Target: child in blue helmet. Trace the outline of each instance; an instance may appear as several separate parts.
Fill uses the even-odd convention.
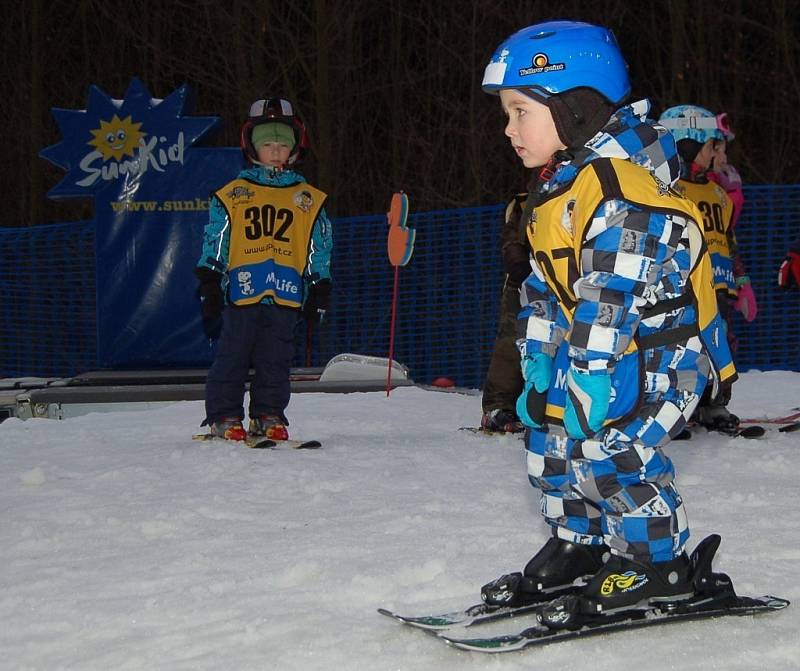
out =
[[[728,339],[731,346],[735,341],[731,328],[731,309],[736,307],[749,322],[755,318],[757,307],[755,297],[739,253],[735,233],[735,225],[738,214],[736,203],[720,183],[727,174],[726,142],[733,137],[727,122],[727,115],[716,115],[708,109],[694,105],[679,105],[665,110],[659,118],[659,123],[670,131],[676,143],[681,161],[681,178],[675,186],[678,191],[697,205],[702,215],[703,230],[712,260],[718,307],[726,322]],[[740,420],[726,408],[731,396],[731,385],[724,385],[716,396],[712,397],[709,389],[702,399],[694,418],[709,429],[728,431],[735,430]],[[737,194],[733,184],[731,192]]]
[[[222,317],[222,327],[215,358],[208,374],[206,386],[206,421],[213,435],[230,440],[244,440],[248,435],[279,440],[288,439],[286,409],[290,399],[290,367],[294,352],[294,331],[302,309],[307,319],[318,323],[328,306],[331,288],[330,259],[332,247],[332,225],[323,206],[327,195],[308,184],[291,166],[302,157],[308,143],[305,127],[289,101],[277,97],[255,101],[241,130],[241,147],[250,166],[239,173],[238,177],[215,192],[210,203],[209,222],[205,228],[202,254],[195,272],[199,281],[204,321],[210,323]],[[251,365],[256,372],[250,386],[249,431],[243,429],[245,385]]]
[[[626,65],[610,30],[585,23],[557,21],[533,25],[512,35],[498,47],[484,73],[483,90],[498,96],[508,118],[505,133],[518,157],[536,176],[524,207],[524,226],[530,248],[532,273],[522,285],[518,343],[525,386],[516,410],[527,427],[527,470],[530,483],[542,491],[541,509],[553,536],[519,573],[503,576],[483,587],[483,598],[492,605],[520,603],[587,577],[578,599],[556,603],[542,612],[543,622],[557,627],[565,609],[596,613],[662,597],[679,598],[693,592],[690,562],[684,550],[690,532],[683,502],[674,482],[674,466],[661,449],[685,426],[710,378],[716,385],[735,376],[714,296],[710,262],[702,241],[697,208],[670,188],[679,176],[679,162],[673,137],[646,119],[650,104],[643,100],[624,105],[630,89]],[[626,590],[611,577],[624,574],[632,578]]]

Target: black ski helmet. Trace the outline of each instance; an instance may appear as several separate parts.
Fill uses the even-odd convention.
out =
[[[247,160],[253,163],[258,163],[257,152],[252,142],[252,129],[259,125],[272,122],[277,123],[282,123],[292,128],[295,138],[295,144],[291,151],[287,164],[290,165],[302,159],[309,146],[308,135],[304,124],[296,112],[292,103],[285,99],[276,97],[258,99],[251,104],[247,120],[242,125],[240,135],[240,146]]]

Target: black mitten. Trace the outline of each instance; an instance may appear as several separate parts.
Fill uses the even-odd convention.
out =
[[[505,244],[502,249],[502,256],[504,269],[508,276],[509,283],[516,286],[521,285],[531,272],[531,267],[529,257],[529,252],[527,246],[515,241]]]
[[[303,306],[303,313],[305,318],[309,323],[314,325],[322,323],[326,312],[329,307],[332,285],[330,280],[325,279],[310,285],[308,289],[308,295]]]
[[[213,338],[218,337],[221,317],[224,306],[224,296],[221,285],[222,274],[205,267],[197,267],[194,272],[200,283],[197,292],[201,300],[201,312],[203,320],[203,327],[208,337]]]

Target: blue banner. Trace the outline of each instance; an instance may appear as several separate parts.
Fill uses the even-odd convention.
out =
[[[207,365],[212,359],[211,347],[203,333],[193,270],[201,253],[203,228],[207,221],[210,193],[236,176],[244,164],[239,148],[203,148],[194,146],[220,123],[218,117],[187,117],[193,99],[187,86],[182,86],[165,99],[154,99],[139,79],[133,79],[123,100],[115,100],[92,86],[86,110],[52,110],[64,140],[41,151],[41,156],[66,170],[66,176],[48,193],[48,197],[94,197],[96,225],[97,345],[98,367],[109,368]]]

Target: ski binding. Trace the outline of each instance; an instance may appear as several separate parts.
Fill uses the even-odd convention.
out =
[[[719,617],[752,615],[780,610],[790,605],[788,600],[773,596],[750,597],[736,595],[729,576],[711,571],[711,564],[721,541],[720,535],[713,534],[699,543],[692,554],[694,595],[688,598],[665,601],[655,601],[605,613],[584,614],[580,608],[581,598],[579,589],[575,586],[542,596],[542,601],[517,607],[490,606],[482,603],[464,610],[437,615],[417,616],[404,616],[385,609],[379,609],[380,614],[391,617],[407,625],[425,630],[449,645],[464,650],[493,653],[514,651],[537,645],[652,625]],[[464,628],[531,613],[536,613],[537,624],[518,631],[489,637],[461,638],[451,635],[450,631],[457,627]]]

